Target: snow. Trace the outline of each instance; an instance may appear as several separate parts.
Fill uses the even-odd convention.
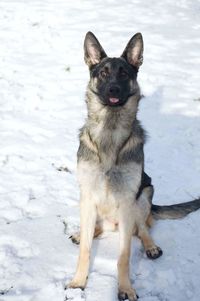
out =
[[[78,249],[67,237],[79,227],[79,193],[76,178],[76,153],[78,145],[78,129],[82,126],[86,113],[84,101],[85,88],[88,78],[88,72],[83,60],[82,44],[86,32],[90,30],[95,33],[110,56],[120,55],[131,36],[139,30],[143,33],[145,44],[144,63],[139,74],[139,82],[145,97],[141,100],[139,117],[151,137],[145,147],[146,163],[146,170],[152,176],[156,191],[154,202],[160,204],[170,204],[189,200],[199,195],[200,155],[200,123],[199,60],[200,38],[200,2],[189,0],[143,1],[86,0],[82,1],[58,0],[2,0],[0,4],[0,111],[1,128],[0,151],[0,209],[0,301],[64,301],[66,297],[70,300],[105,301],[116,300],[117,288],[116,262],[118,254],[118,233],[109,233],[94,242],[92,261],[88,284],[85,291],[71,290],[64,291],[64,284],[72,278],[77,263]],[[131,277],[141,301],[198,301],[200,294],[200,254],[199,211],[181,220],[156,222],[152,230],[152,234],[157,244],[162,247],[164,253],[162,257],[152,262],[146,258],[139,240],[134,238],[131,262]]]

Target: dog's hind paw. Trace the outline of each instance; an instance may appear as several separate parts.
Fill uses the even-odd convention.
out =
[[[139,298],[135,292],[136,291],[132,288],[128,288],[130,289],[119,289],[118,294],[118,300],[121,301],[127,300],[131,301],[135,301]]]
[[[78,232],[74,234],[69,237],[70,240],[71,238],[71,241],[75,244],[79,245],[80,243],[80,233]]]
[[[146,250],[146,254],[149,259],[156,259],[160,257],[161,255],[162,257],[163,252],[161,248],[157,246],[154,246]]]

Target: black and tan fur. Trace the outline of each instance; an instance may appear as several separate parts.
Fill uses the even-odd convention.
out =
[[[148,258],[155,259],[162,255],[162,251],[154,242],[149,233],[148,228],[152,223],[152,218],[174,218],[181,217],[200,207],[200,199],[189,203],[163,207],[152,205],[153,189],[150,178],[144,171],[144,157],[143,148],[145,141],[145,132],[137,118],[138,103],[141,97],[137,79],[138,70],[143,60],[143,39],[140,33],[134,35],[127,45],[121,57],[117,58],[109,58],[96,38],[92,33],[88,32],[85,38],[84,48],[85,54],[85,61],[89,67],[90,73],[90,79],[86,94],[86,99],[88,114],[85,124],[80,132],[80,144],[78,152],[78,177],[80,188],[80,198],[81,216],[80,235],[71,236],[73,241],[80,244],[80,253],[76,273],[68,288],[84,288],[88,277],[90,253],[93,237],[100,235],[104,229],[119,230],[120,242],[120,253],[118,261],[118,300],[136,301],[137,296],[129,277],[129,261],[132,236],[136,235],[141,239]]]

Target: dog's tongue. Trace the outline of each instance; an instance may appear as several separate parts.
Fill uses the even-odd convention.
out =
[[[109,101],[114,104],[119,102],[119,98],[109,98]]]

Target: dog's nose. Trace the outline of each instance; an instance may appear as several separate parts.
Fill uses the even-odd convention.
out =
[[[113,85],[109,87],[109,92],[111,95],[118,96],[120,92],[120,87],[117,85]]]

